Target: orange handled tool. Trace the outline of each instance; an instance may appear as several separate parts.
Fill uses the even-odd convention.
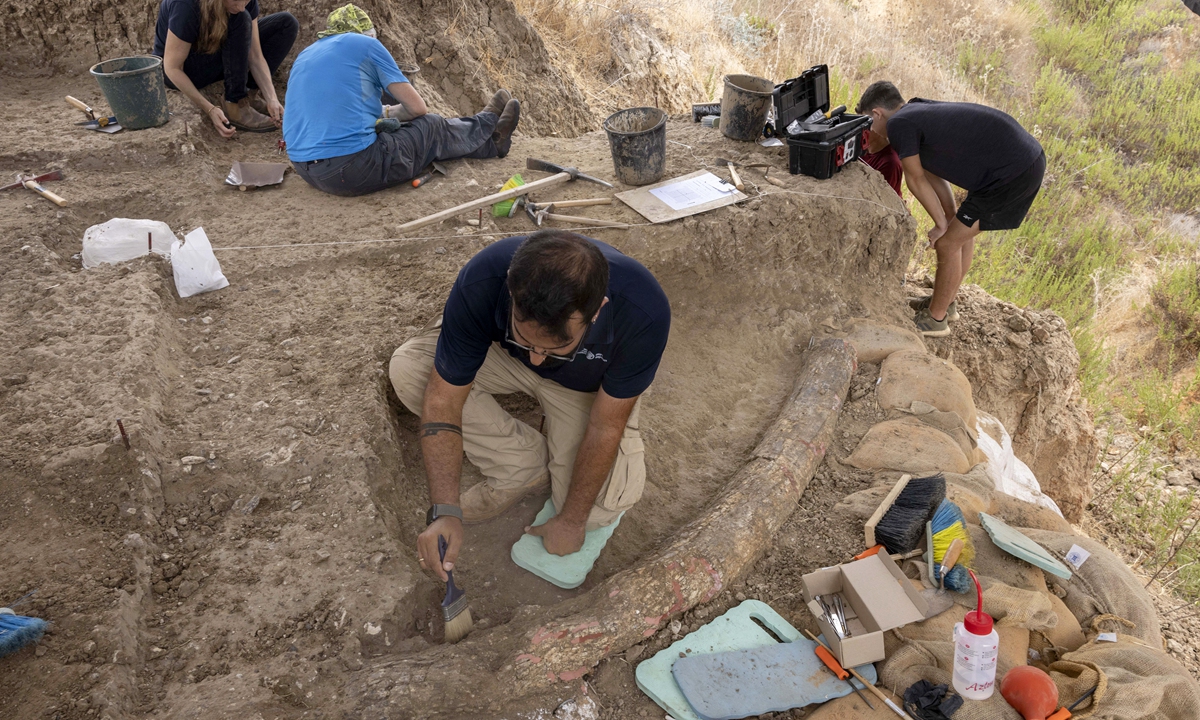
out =
[[[909,716],[889,698],[874,685],[870,683],[855,670],[852,668],[841,670],[850,674],[861,683],[886,704],[899,716],[905,720],[911,720]],[[825,650],[834,663],[839,669],[843,669],[837,663],[830,652],[828,646],[815,635],[805,629],[803,633],[819,645],[815,650]],[[818,657],[825,661],[825,658],[818,653]]]
[[[419,187],[429,181],[433,178],[433,173],[431,172],[423,175],[413,180],[412,181],[412,186],[415,188]]]
[[[832,671],[837,678],[846,682],[859,696],[873,711],[874,707],[862,692],[849,680],[850,674],[841,666],[830,652],[823,646],[819,644],[813,649],[817,656],[821,659],[828,669]]]
[[[1098,688],[1098,685],[1088,691],[1068,707],[1064,707],[1059,709],[1049,716],[1046,720],[1068,720],[1072,717],[1071,712],[1085,700],[1092,696]]]

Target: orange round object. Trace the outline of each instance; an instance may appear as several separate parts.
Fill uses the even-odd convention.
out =
[[[1004,676],[1000,684],[1000,692],[1007,703],[1020,713],[1025,720],[1045,720],[1057,709],[1059,696],[1058,689],[1048,674],[1037,668],[1030,666],[1020,666],[1012,669]]]

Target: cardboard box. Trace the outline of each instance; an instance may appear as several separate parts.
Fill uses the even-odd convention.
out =
[[[883,632],[913,622],[923,621],[928,610],[926,602],[885,551],[866,558],[839,566],[820,569],[801,578],[803,596],[833,653],[845,668],[885,660]],[[816,595],[841,595],[847,610],[847,622],[852,635],[842,639],[825,620]]]

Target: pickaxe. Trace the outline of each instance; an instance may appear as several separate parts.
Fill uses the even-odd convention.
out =
[[[560,166],[547,162],[530,158],[527,162],[527,169],[554,172],[552,176],[468,202],[431,215],[408,222],[397,227],[396,232],[403,232],[419,228],[445,220],[458,214],[524,195],[532,191],[542,189],[577,179],[581,179],[600,184],[607,187],[614,187],[611,183],[580,173],[576,168]]]
[[[27,176],[20,174],[16,176],[17,182],[4,186],[0,190],[6,190],[24,187],[36,192],[61,207],[68,205],[66,200],[41,186],[40,182],[62,180],[63,176],[60,170],[37,176]]]

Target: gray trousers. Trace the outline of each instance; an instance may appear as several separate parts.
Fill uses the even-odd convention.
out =
[[[481,112],[473,116],[447,119],[435,114],[427,114],[406,123],[397,131],[380,133],[373,144],[356,153],[322,160],[292,163],[298,174],[314,188],[334,195],[354,196],[367,194],[410,181],[432,162],[462,158],[486,159],[497,157],[497,149],[492,138],[499,117],[491,112]]]

